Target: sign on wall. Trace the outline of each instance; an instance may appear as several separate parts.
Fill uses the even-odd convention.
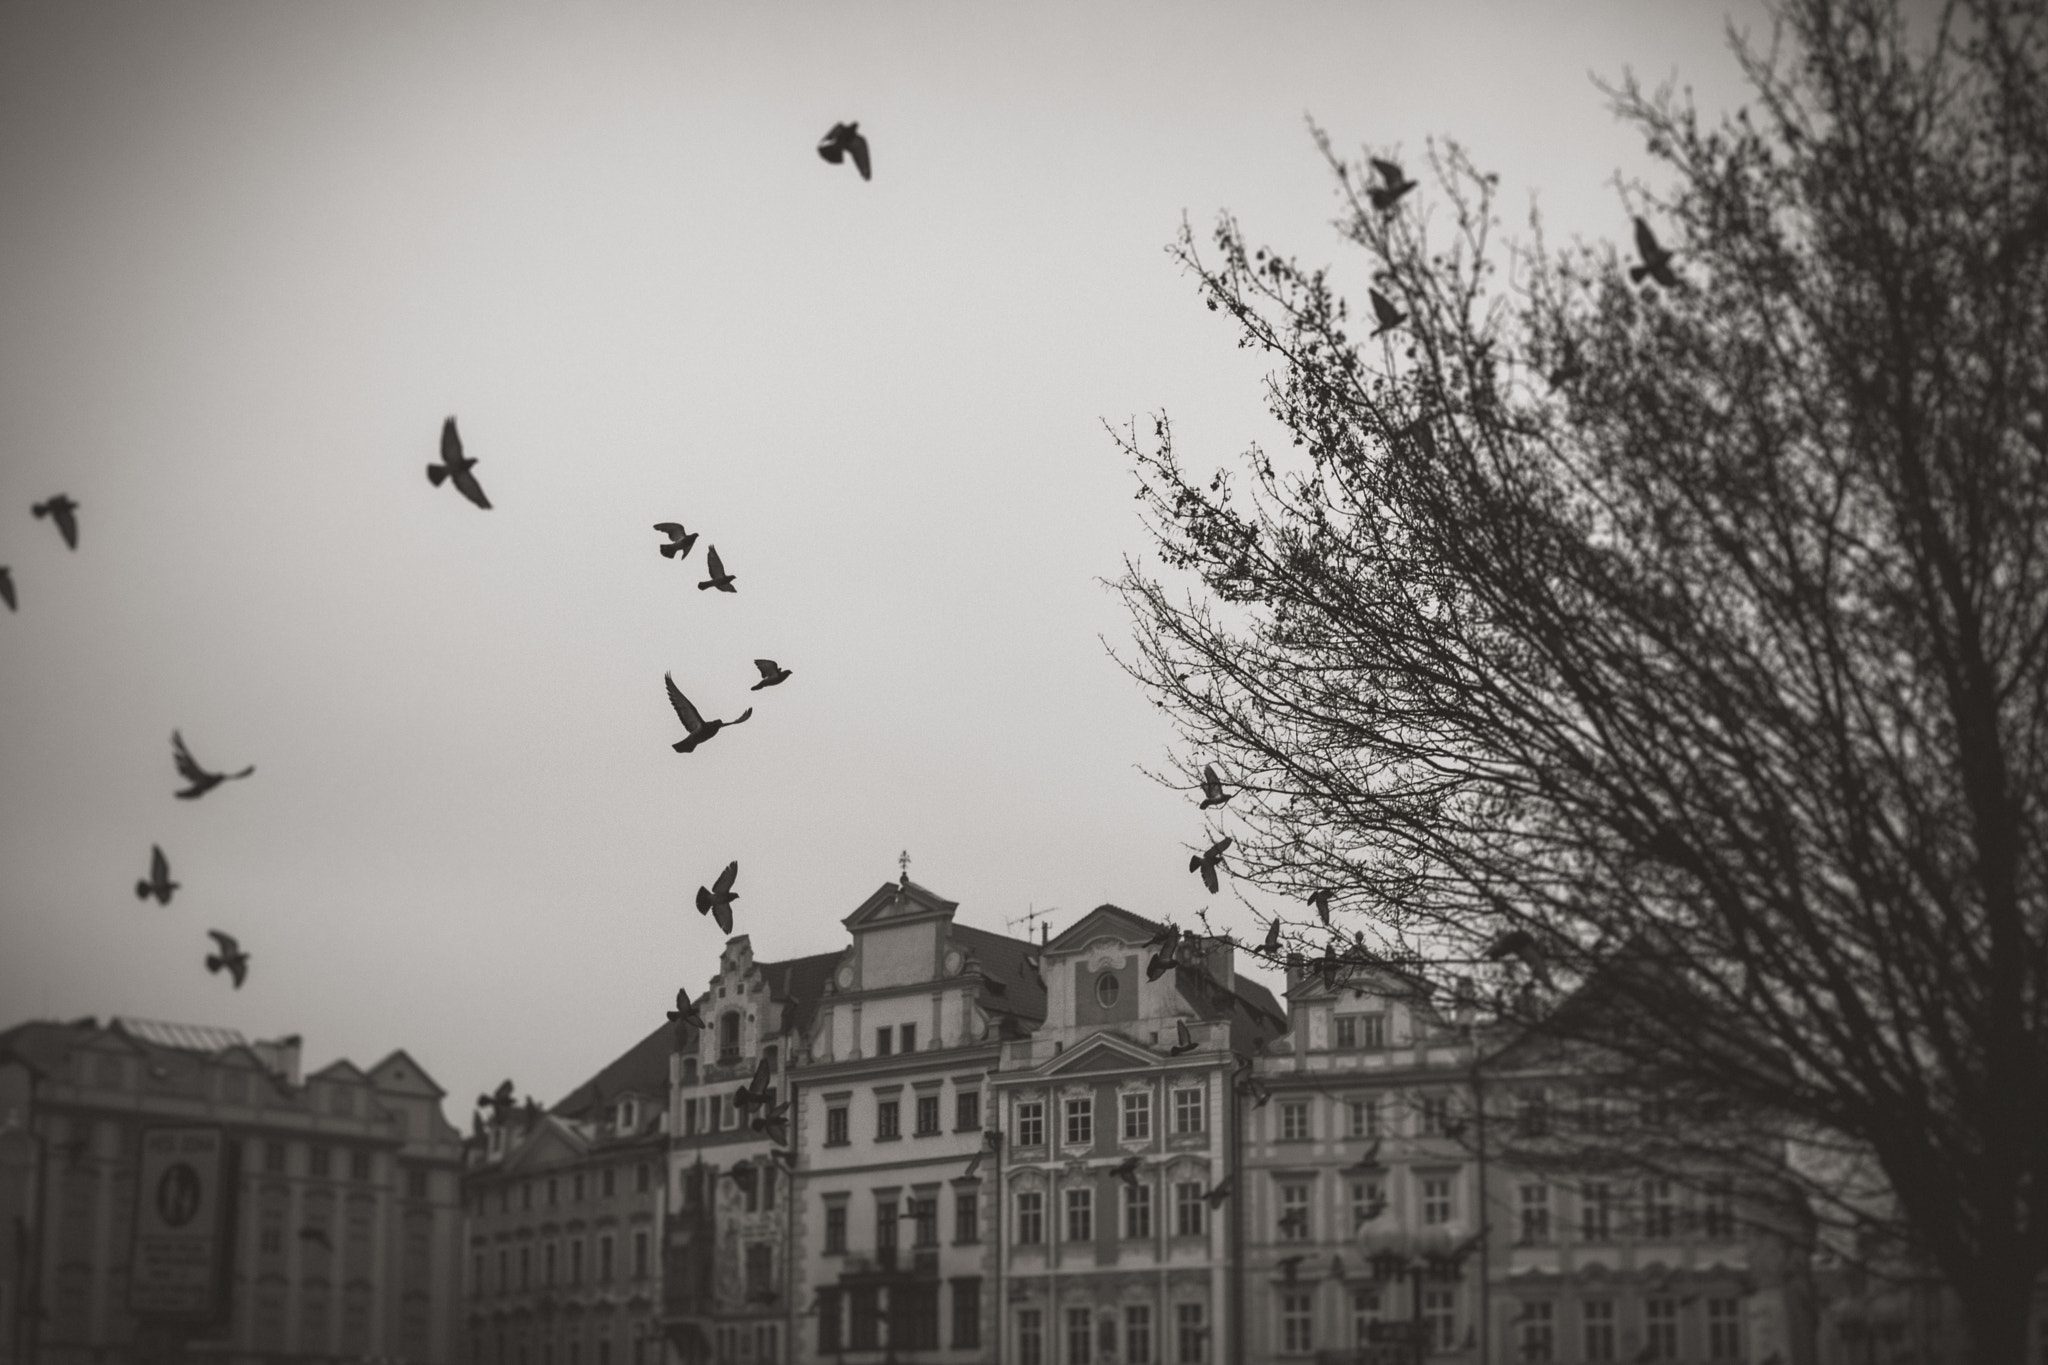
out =
[[[226,1262],[230,1167],[224,1135],[218,1128],[150,1128],[143,1131],[130,1281],[129,1309],[140,1316],[202,1320],[212,1318],[220,1305]]]

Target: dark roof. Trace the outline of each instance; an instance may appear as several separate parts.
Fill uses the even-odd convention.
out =
[[[1166,926],[1161,922],[1155,921],[1112,903],[1105,902],[1089,911],[1052,939],[1048,948],[1062,950],[1076,945],[1069,942],[1092,920],[1099,916],[1126,920],[1149,938],[1156,935]]]
[[[1046,987],[1037,970],[1028,965],[1040,952],[1038,945],[953,922],[948,929],[953,940],[968,951],[998,990],[984,989],[977,1003],[985,1010],[1006,1014],[1041,1023],[1046,1015]]]
[[[819,1001],[836,965],[845,954],[839,951],[789,960],[755,964],[767,983],[771,998],[785,1003],[781,1025],[785,1031],[806,1036]]]
[[[1284,1023],[1288,1020],[1288,1015],[1268,988],[1239,974],[1234,987],[1235,992],[1240,998]]]
[[[569,1118],[585,1118],[606,1108],[621,1094],[630,1093],[642,1096],[661,1096],[666,1094],[669,1081],[668,1059],[674,1048],[673,1025],[664,1021],[633,1046],[551,1108],[550,1113]]]

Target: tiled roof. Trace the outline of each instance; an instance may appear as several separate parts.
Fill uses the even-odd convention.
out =
[[[182,1024],[116,1016],[109,1024],[137,1040],[168,1048],[211,1054],[235,1047],[246,1046],[248,1040],[239,1031],[224,1027]]]
[[[843,955],[841,951],[784,961],[756,964],[767,982],[771,998],[784,1002],[782,1027],[800,1036],[807,1034],[818,1003],[835,966]]]
[[[954,941],[966,948],[990,978],[1004,988],[1001,994],[985,991],[980,1002],[983,1008],[1013,1015],[1035,1022],[1043,1021],[1046,1014],[1046,991],[1042,978],[1026,963],[1039,953],[1039,945],[963,925],[954,922],[949,931]]]
[[[633,1046],[553,1106],[549,1112],[568,1118],[585,1118],[601,1112],[619,1095],[629,1093],[645,1096],[664,1096],[669,1082],[668,1059],[674,1047],[673,1025],[664,1021]]]

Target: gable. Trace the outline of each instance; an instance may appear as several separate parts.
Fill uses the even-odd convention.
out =
[[[587,1152],[587,1145],[577,1136],[552,1120],[544,1120],[505,1161],[505,1171],[560,1165],[580,1160]]]
[[[1076,1074],[1126,1069],[1156,1065],[1161,1059],[1155,1054],[1114,1034],[1098,1034],[1082,1044],[1061,1054],[1041,1070],[1044,1075]]]
[[[901,921],[929,917],[947,917],[957,910],[958,903],[938,896],[926,888],[906,879],[898,883],[884,883],[841,923],[851,931],[857,931],[879,922]]]
[[[1046,949],[1049,954],[1082,951],[1095,940],[1107,938],[1126,944],[1141,944],[1158,933],[1164,926],[1107,902],[1084,915],[1082,919],[1054,938]]]
[[[324,1081],[334,1084],[359,1085],[368,1085],[371,1081],[366,1074],[352,1063],[345,1059],[339,1059],[311,1075],[307,1079]]]
[[[370,1069],[369,1079],[381,1090],[387,1093],[421,1096],[438,1099],[446,1093],[402,1048],[394,1051]]]

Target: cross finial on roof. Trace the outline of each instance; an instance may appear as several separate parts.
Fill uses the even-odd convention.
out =
[[[908,884],[908,869],[910,861],[910,856],[906,849],[899,854],[900,884],[906,888]]]

